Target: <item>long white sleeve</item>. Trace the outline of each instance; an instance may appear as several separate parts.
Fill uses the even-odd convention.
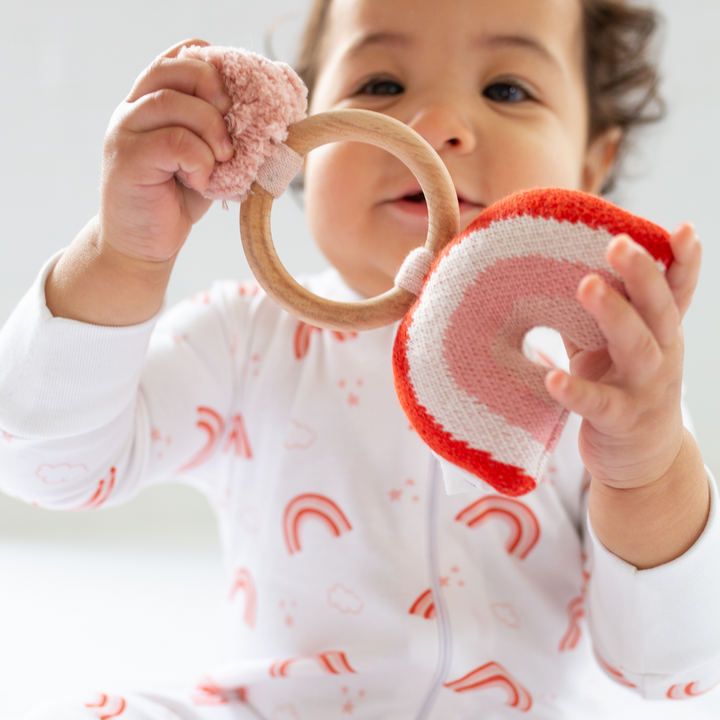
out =
[[[589,580],[587,601],[591,631],[599,662],[613,679],[633,687],[645,697],[678,699],[699,694],[708,690],[720,681],[720,527],[718,516],[718,489],[708,470],[711,504],[708,521],[702,535],[686,553],[672,562],[651,569],[639,570],[608,551],[597,538],[588,519]]]
[[[211,406],[221,413],[230,402],[233,368],[230,361],[229,338],[217,308],[224,305],[219,297],[212,303],[196,303],[203,310],[199,329],[192,326],[197,314],[185,307],[183,329],[175,326],[175,311],[132,327],[103,327],[52,316],[45,304],[44,283],[58,256],[49,261],[0,333],[0,438],[0,488],[10,495],[51,509],[79,509],[114,506],[134,496],[143,487],[176,474],[202,449],[204,438],[196,429],[197,407]],[[216,294],[237,293],[237,283],[230,288],[218,286]]]

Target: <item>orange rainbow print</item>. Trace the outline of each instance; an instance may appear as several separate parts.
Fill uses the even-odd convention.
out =
[[[238,569],[230,592],[230,600],[233,600],[238,591],[243,590],[245,601],[243,620],[249,627],[254,628],[256,623],[257,609],[257,595],[255,583],[249,570],[243,567]]]
[[[475,528],[491,518],[496,518],[502,520],[509,526],[510,534],[507,540],[506,547],[508,554],[515,556],[522,560],[526,558],[529,553],[538,541],[540,536],[540,527],[536,517],[530,508],[517,500],[498,495],[484,497],[462,510],[455,519],[471,528]]]
[[[568,605],[569,625],[568,629],[561,641],[559,647],[560,652],[575,649],[581,637],[581,630],[580,621],[584,616],[584,598],[582,595],[573,599]]]
[[[584,600],[586,595],[588,583],[590,579],[590,574],[586,569],[582,569],[582,582],[580,594],[570,601],[567,608],[569,619],[569,626],[567,631],[561,640],[559,647],[559,651],[573,650],[577,645],[580,639],[582,630],[580,623],[585,614],[584,607]],[[587,560],[585,553],[582,553],[583,565],[585,565]]]
[[[676,684],[671,686],[665,695],[670,699],[679,700],[698,696],[708,692],[718,684],[718,682],[703,690],[699,689],[699,682],[692,682],[688,684]]]
[[[409,614],[419,616],[428,619],[434,619],[436,616],[436,611],[431,591],[429,588],[417,598],[409,610]]]
[[[335,675],[346,674],[355,674],[356,672],[350,665],[344,652],[336,651],[329,651],[312,656],[283,660],[272,663],[269,669],[270,676],[274,678],[289,677],[291,666],[300,667],[294,675],[306,675],[315,674],[319,668],[322,673]]]
[[[300,321],[297,327],[294,338],[294,352],[295,358],[299,360],[303,358],[307,355],[312,335],[316,332],[322,332],[321,328]]]
[[[85,707],[93,709],[99,720],[109,720],[120,716],[126,710],[126,702],[122,697],[116,696],[111,697],[104,694],[100,694],[89,703],[85,703]]]
[[[312,337],[315,332],[322,333],[322,329],[304,322],[300,321],[295,332],[293,345],[294,355],[297,360],[301,360],[307,355]],[[331,337],[338,341],[343,342],[357,337],[357,332],[353,332],[331,331]]]
[[[178,472],[183,472],[197,467],[201,465],[211,457],[221,440],[224,433],[224,422],[222,417],[215,411],[207,407],[197,407],[198,418],[195,425],[207,433],[206,443],[192,459],[178,470]]]
[[[351,524],[337,505],[327,497],[317,494],[303,494],[294,498],[287,506],[284,513],[283,526],[285,540],[288,552],[292,554],[301,550],[299,535],[301,525],[308,519],[318,520],[326,526],[331,534],[336,537],[352,529]]]
[[[191,696],[191,700],[194,705],[220,705],[227,704],[232,700],[236,699],[242,702],[246,701],[246,691],[244,687],[231,688],[231,689],[221,687],[208,677],[204,677],[198,684],[195,691]]]
[[[253,455],[248,438],[243,417],[240,413],[233,417],[231,428],[226,440],[224,448],[224,452],[229,452],[233,447],[236,456],[248,459],[252,459]]]
[[[637,685],[631,682],[625,678],[621,671],[612,666],[599,655],[597,651],[595,651],[595,656],[602,668],[618,683],[630,688],[637,688]]]
[[[521,711],[526,712],[532,708],[532,698],[529,692],[504,668],[498,663],[490,662],[474,670],[458,680],[444,684],[448,688],[458,693],[469,691],[496,688],[503,689],[507,695],[507,705],[516,708]]]
[[[101,506],[108,498],[114,486],[116,478],[116,470],[114,466],[110,470],[109,478],[100,480],[93,496],[87,501],[75,509],[78,510],[93,509]]]

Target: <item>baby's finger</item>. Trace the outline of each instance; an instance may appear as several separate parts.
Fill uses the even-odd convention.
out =
[[[207,41],[197,38],[191,38],[178,42],[163,52],[159,57],[175,58],[184,47],[197,46],[206,47],[210,45]]]
[[[619,375],[627,379],[631,383],[642,383],[662,361],[663,357],[662,351],[655,338],[644,321],[626,298],[610,287],[598,275],[587,275],[581,282],[578,288],[578,299],[585,309],[595,318],[603,335],[607,341],[607,350]]]
[[[164,89],[141,98],[135,103],[131,105],[125,125],[126,130],[138,133],[154,131],[164,127],[179,126],[187,128],[201,138],[210,146],[216,159],[222,162],[230,159],[234,151],[222,115],[214,108],[198,98],[172,90]]]
[[[175,126],[133,135],[124,152],[118,155],[116,162],[120,165],[119,169],[122,173],[124,163],[131,168],[140,185],[156,185],[171,179],[176,174],[181,174],[191,188],[201,192],[206,189],[215,163],[215,158],[209,146],[193,132],[185,128]]]
[[[193,95],[209,103],[225,115],[232,105],[232,100],[217,69],[207,62],[191,58],[177,58],[163,54],[156,59],[137,79],[127,98],[127,102],[134,102],[143,96],[164,89],[172,89],[189,95]]]
[[[661,347],[668,347],[676,341],[680,316],[671,290],[662,272],[649,252],[626,235],[620,235],[611,242],[607,250],[608,263],[623,276],[626,291],[633,306],[657,340]]]
[[[602,383],[597,383],[572,376],[562,370],[556,369],[547,373],[545,379],[545,386],[551,396],[566,409],[576,413],[589,421],[599,429],[611,427],[617,429],[625,416],[625,396],[621,390],[613,386]]]
[[[670,288],[682,319],[690,304],[697,284],[701,264],[702,248],[691,223],[682,223],[671,233],[670,242],[674,256],[674,260],[667,273],[666,279]]]

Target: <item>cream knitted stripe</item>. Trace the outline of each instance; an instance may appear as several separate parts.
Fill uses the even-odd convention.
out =
[[[394,284],[408,291],[419,297],[425,279],[435,259],[435,255],[430,251],[424,247],[419,247],[410,252],[403,263],[395,278]]]

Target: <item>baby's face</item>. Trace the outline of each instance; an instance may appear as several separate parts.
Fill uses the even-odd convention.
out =
[[[548,186],[596,191],[602,179],[587,145],[588,111],[583,66],[582,10],[578,0],[334,0],[325,37],[324,55],[311,106],[311,113],[347,108],[363,108],[387,114],[412,127],[434,147],[447,166],[457,189],[463,228],[487,205],[519,189]],[[376,147],[357,143],[337,143],[314,150],[307,158],[305,176],[306,208],[309,225],[319,247],[352,288],[370,297],[390,288],[400,264],[411,249],[425,243],[428,210],[418,195],[420,186],[403,163]]]

